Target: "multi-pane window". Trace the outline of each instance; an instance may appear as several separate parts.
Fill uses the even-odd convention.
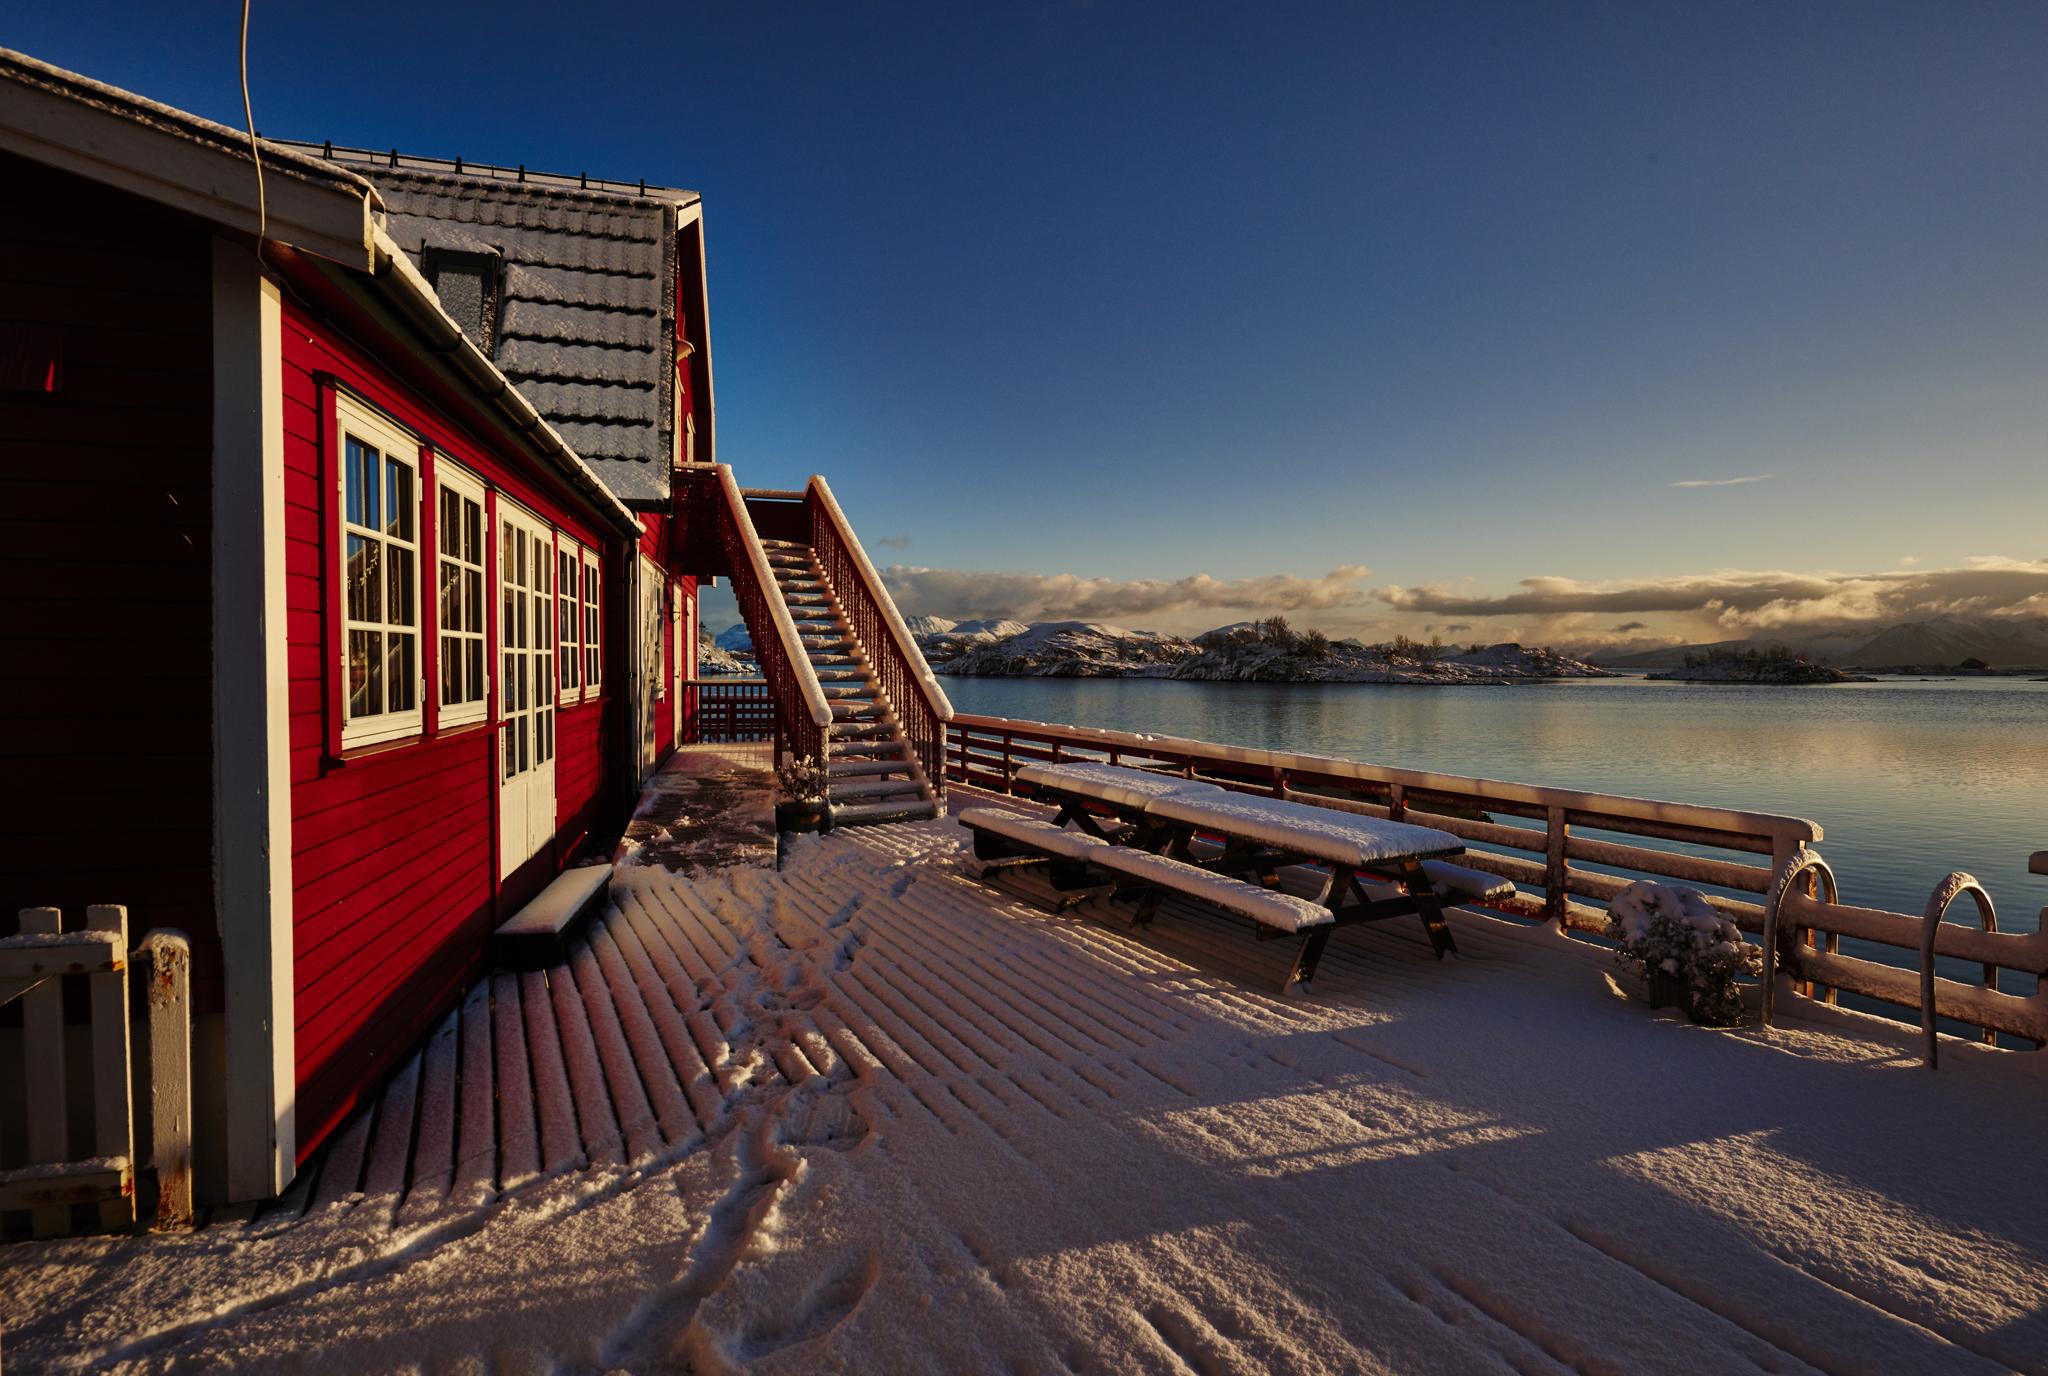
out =
[[[437,464],[437,541],[439,553],[439,705],[441,726],[459,725],[482,720],[487,713],[488,684],[485,642],[485,505],[483,488],[457,471],[444,459]]]
[[[343,617],[344,745],[359,745],[417,732],[422,725],[420,668],[417,523],[419,498],[417,441],[389,422],[346,398],[336,399],[341,463]]]
[[[557,584],[560,691],[565,696],[579,688],[582,657],[580,652],[579,557],[575,544],[561,543],[557,563],[559,575]]]
[[[584,665],[583,681],[587,689],[595,692],[601,685],[599,574],[598,561],[594,554],[585,550],[582,560],[583,647]]]

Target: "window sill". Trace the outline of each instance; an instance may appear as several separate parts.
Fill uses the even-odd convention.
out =
[[[322,760],[322,769],[331,771],[407,749],[446,742],[464,737],[488,734],[495,725],[486,719],[443,728],[430,736],[419,730],[404,736],[373,742],[347,745],[337,754],[326,754]]]

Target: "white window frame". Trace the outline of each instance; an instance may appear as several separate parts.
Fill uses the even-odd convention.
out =
[[[582,659],[580,626],[582,622],[580,546],[574,541],[563,537],[558,530],[555,539],[555,565],[557,680],[557,702],[566,702],[580,696]]]
[[[333,451],[336,457],[334,498],[340,517],[340,536],[330,569],[335,580],[334,595],[341,600],[341,642],[337,649],[336,671],[341,675],[344,749],[421,735],[424,730],[424,638],[427,633],[422,573],[425,562],[420,544],[423,491],[420,439],[387,416],[346,393],[335,392],[336,429]],[[349,643],[356,630],[387,636],[394,632],[413,636],[413,706],[404,712],[382,711],[357,718],[349,715],[353,696],[349,673]],[[384,462],[395,461],[411,472],[412,538],[408,541],[348,520],[347,491],[349,460],[347,441],[352,436],[380,451]],[[378,541],[386,551],[394,545],[411,550],[413,569],[410,625],[389,620],[390,606],[384,605],[385,620],[357,620],[349,615],[348,548],[351,535]],[[380,558],[380,598],[389,601],[388,563]],[[380,505],[384,499],[387,471],[380,461],[378,479]]]
[[[583,690],[586,699],[603,695],[602,651],[603,645],[600,566],[597,554],[586,547],[581,552],[582,573],[581,602],[582,615],[580,641],[584,655]]]
[[[476,642],[483,671],[479,694],[473,701],[451,703],[442,697],[444,678],[438,675],[434,685],[442,730],[480,723],[489,718],[494,680],[488,626],[498,601],[488,579],[488,556],[494,537],[485,483],[436,451],[436,528],[434,616],[438,663],[444,676],[450,637],[460,645]],[[444,517],[439,497],[444,489],[477,506],[481,543],[475,563],[447,553],[442,545]],[[475,576],[477,630],[442,625],[441,570],[448,565]]]

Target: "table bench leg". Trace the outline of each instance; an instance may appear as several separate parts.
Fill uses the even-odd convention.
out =
[[[1306,985],[1312,980],[1324,949],[1328,943],[1332,928],[1326,925],[1313,928],[1304,938],[1297,952],[1296,959],[1283,984],[1281,992],[1284,996],[1297,984]]]
[[[1447,954],[1456,954],[1458,949],[1444,916],[1443,906],[1419,861],[1412,861],[1402,866],[1401,879],[1417,910],[1436,955],[1440,959]]]

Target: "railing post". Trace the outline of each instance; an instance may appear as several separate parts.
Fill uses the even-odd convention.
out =
[[[135,1166],[129,1025],[127,1009],[128,909],[119,905],[92,905],[87,908],[87,930],[112,934],[118,957],[112,970],[88,975],[93,1065],[95,1154],[104,1158],[125,1157],[133,1181]],[[135,1200],[132,1187],[122,1198],[102,1202],[99,1207],[101,1226],[110,1230],[131,1227],[135,1220]]]
[[[1406,813],[1405,784],[1391,783],[1387,786],[1388,798],[1388,816],[1391,821],[1404,821]]]
[[[1561,935],[1567,930],[1569,870],[1566,849],[1569,830],[1566,810],[1557,804],[1546,808],[1546,835],[1544,879],[1545,893],[1544,909],[1546,920],[1554,924]]]
[[[149,1020],[151,1157],[157,1188],[155,1229],[189,1227],[193,1221],[191,1165],[193,1127],[190,1064],[189,941],[182,932],[158,928],[140,945],[136,967],[147,981],[147,1003]]]
[[[1014,793],[1014,775],[1012,757],[1012,737],[1007,731],[1002,734],[1002,769],[1005,795]]]

